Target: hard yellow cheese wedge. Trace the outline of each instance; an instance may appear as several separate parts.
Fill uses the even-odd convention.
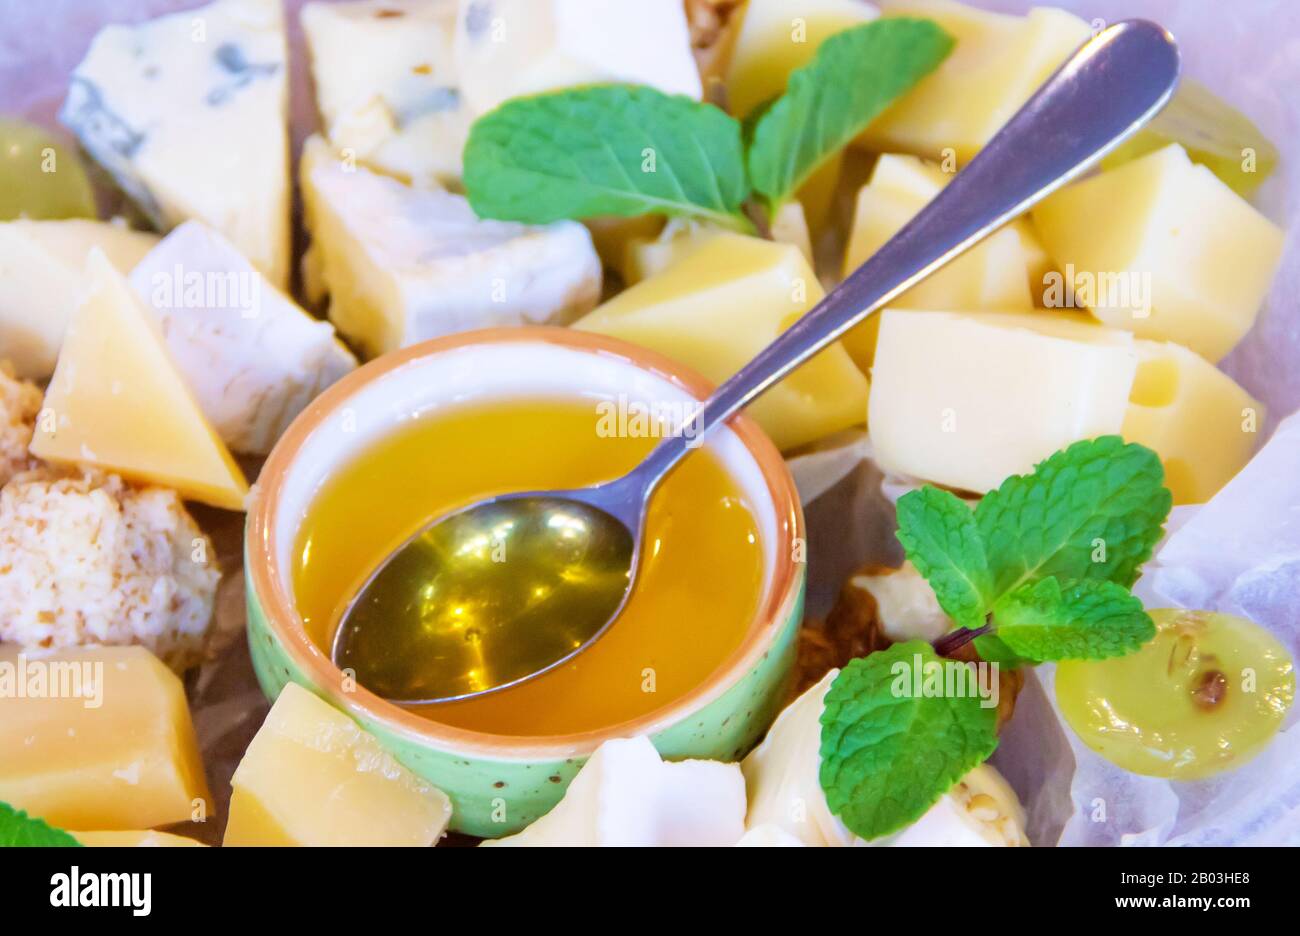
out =
[[[652,276],[598,307],[574,326],[579,329],[610,335],[656,350],[696,370],[714,382],[723,382],[822,298],[823,291],[802,253],[794,246],[731,234],[717,234],[657,275]],[[863,421],[868,383],[838,343],[824,351],[768,392],[748,410],[782,449],[790,449]]]
[[[1091,36],[1090,26],[1078,17],[1055,8],[1034,8],[1024,17],[988,12],[948,0],[913,0],[904,4],[895,1],[882,4],[885,16],[912,16],[934,20],[957,41],[953,51],[942,64],[868,126],[860,141],[877,152],[906,152],[937,159],[949,151],[964,165],[1078,46]]]
[[[187,498],[230,509],[241,510],[248,487],[240,469],[206,418],[169,356],[159,328],[126,281],[100,250],[93,250],[87,266],[89,288],[70,322],[30,449],[38,457],[52,461],[91,464],[133,479],[173,488]]]
[[[46,655],[20,654],[13,648],[0,648],[0,688],[0,697],[0,800],[60,827],[87,830],[141,829],[207,817],[210,799],[183,687],[176,675],[142,647],[75,648]]]
[[[1122,431],[1138,361],[1129,335],[1061,318],[1050,326],[1053,334],[1045,334],[1029,324],[1048,313],[986,314],[885,310],[882,315],[870,397],[869,426],[877,460],[887,471],[982,494],[998,485],[1009,475],[1029,472],[1037,462],[1074,441]]]
[[[233,791],[223,845],[427,846],[436,842],[450,821],[451,807],[447,796],[400,765],[375,740],[347,716],[295,683],[286,684],[232,778]]]
[[[1246,464],[1258,444],[1265,408],[1234,381],[1200,356],[1176,344],[1136,341],[1139,364],[1122,430],[1124,439],[1151,447],[1160,455],[1166,472],[1165,482],[1173,494],[1175,504],[1205,503]]]
[[[1030,264],[1037,255],[1036,237],[1027,221],[1022,220],[1000,230],[890,303],[893,309],[1027,310],[1033,307]],[[911,156],[886,154],[879,158],[868,183],[859,191],[843,272],[847,277],[880,248],[946,185],[953,175]],[[870,368],[875,349],[880,317],[875,314],[844,337],[844,345],[860,368]]]
[[[89,847],[205,847],[202,843],[193,839],[169,833],[152,830],[135,831],[79,831],[70,833],[84,846]]]
[[[1284,234],[1204,166],[1194,165],[1181,146],[1175,144],[1071,186],[1045,199],[1033,212],[1035,227],[1076,298],[1104,322],[1147,338],[1177,342],[1215,363],[1226,355],[1251,327],[1280,260]]]
[[[41,381],[52,374],[66,327],[84,287],[83,275],[90,250],[98,246],[118,270],[127,274],[159,240],[155,235],[133,231],[116,224],[78,219],[41,221],[19,220],[0,223],[0,359],[11,360],[18,376]]]

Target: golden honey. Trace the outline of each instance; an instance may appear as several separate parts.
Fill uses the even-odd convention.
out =
[[[713,453],[704,447],[690,454],[664,482],[651,500],[641,561],[632,595],[617,621],[594,645],[564,665],[525,683],[466,701],[409,707],[411,711],[445,724],[494,734],[544,736],[608,728],[666,707],[705,681],[740,645],[754,622],[764,576],[762,546],[752,508],[741,488]],[[309,506],[296,546],[294,580],[297,602],[311,639],[327,651],[346,607],[376,566],[430,519],[484,497],[515,490],[568,488],[593,484],[619,476],[634,467],[659,439],[646,435],[608,435],[595,398],[478,401],[440,410],[398,428],[333,473]]]

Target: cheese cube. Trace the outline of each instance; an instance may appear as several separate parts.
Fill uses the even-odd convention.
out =
[[[883,15],[918,17],[935,20],[957,43],[943,63],[873,121],[859,139],[865,146],[879,152],[906,152],[939,160],[951,152],[963,166],[1081,44],[1092,36],[1087,22],[1065,11],[1048,7],[1032,9],[1023,17],[985,11],[950,0],[884,0]]]
[[[364,164],[418,185],[456,182],[461,174],[461,156],[472,118],[461,97],[452,48],[456,17],[456,0],[360,0],[340,3],[307,3],[299,16],[310,55],[318,108],[329,140],[337,149],[350,151]]]
[[[647,737],[606,740],[575,776],[559,804],[519,834],[481,844],[502,847],[537,847],[554,846],[711,847],[735,845],[743,834],[746,805],[744,780],[738,765],[702,760],[664,762]]]
[[[130,282],[141,302],[151,307],[161,326],[171,356],[222,440],[235,451],[265,455],[299,412],[325,388],[356,367],[356,359],[337,339],[330,324],[312,318],[259,274],[225,238],[199,221],[183,223],[152,250],[131,273]]]
[[[1041,202],[1033,211],[1034,223],[1050,255],[1064,273],[1063,284],[1103,322],[1147,338],[1176,342],[1217,363],[1250,329],[1280,261],[1285,234],[1205,167],[1193,164],[1182,147],[1175,144],[1065,188]]]
[[[607,0],[460,0],[454,50],[463,94],[476,114],[486,113],[508,99],[581,84],[616,82],[647,85],[668,93],[701,98],[701,79],[693,57],[684,5],[677,2],[611,2]]]
[[[351,719],[304,688],[291,681],[283,689],[233,775],[230,809],[223,844],[227,846],[275,845],[346,846],[429,846],[437,842],[451,818],[451,803],[443,793],[402,766]]]
[[[656,350],[692,368],[718,384],[733,374],[822,298],[823,291],[802,253],[794,246],[733,234],[718,233],[664,270],[609,300],[575,325],[578,329],[610,335]],[[868,384],[838,342],[823,351],[757,400],[748,410],[783,451],[863,422]]]
[[[287,289],[290,253],[290,196],[287,127],[287,53],[281,0],[222,0],[197,9],[185,10],[137,24],[107,26],[96,35],[84,60],[75,68],[60,118],[159,229],[166,230],[187,219],[196,217],[221,231],[276,285]]]
[[[312,261],[330,295],[329,318],[364,353],[371,356],[441,335],[492,326],[524,324],[565,324],[592,307],[600,297],[601,267],[586,227],[569,220],[542,226],[479,219],[464,197],[440,190],[417,191],[393,179],[339,162],[324,141],[314,137],[305,147],[301,170],[307,221],[313,238]]]
[[[1137,340],[1138,368],[1122,430],[1124,439],[1151,447],[1160,455],[1175,504],[1200,504],[1212,498],[1250,459],[1261,437],[1265,408],[1234,381],[1197,354],[1175,344]]]
[[[70,833],[84,846],[89,847],[205,847],[202,843],[193,839],[165,832],[151,830],[135,831],[79,831]]]
[[[90,464],[132,479],[171,487],[187,498],[240,511],[248,488],[241,471],[205,416],[169,355],[159,325],[101,251],[94,250],[88,264],[89,287],[68,328],[30,448],[35,456],[55,462]]]
[[[21,653],[11,646],[0,651],[0,716],[0,800],[60,827],[87,830],[141,829],[207,817],[212,805],[182,684],[173,672],[142,647],[75,648],[47,654]]]
[[[742,117],[783,92],[791,72],[811,61],[821,43],[835,33],[874,19],[879,13],[867,0],[749,0],[734,14],[739,20],[726,81],[728,104],[731,112]]]
[[[1048,313],[970,315],[939,312],[885,310],[882,317],[872,379],[868,422],[877,460],[886,471],[981,494],[996,487],[1009,475],[1029,472],[1040,460],[1076,441],[1122,431],[1138,361],[1129,335],[1063,319],[1048,326],[1053,333],[1036,330],[1034,324]]]
[[[891,308],[910,309],[1029,310],[1033,305],[1029,264],[1036,240],[1027,221],[1021,220],[1001,229],[891,302]],[[953,176],[912,156],[885,154],[878,159],[870,180],[859,192],[842,274],[847,277],[890,239],[946,185]],[[880,316],[873,315],[846,335],[843,344],[860,367],[869,369],[874,355]]]
[[[100,248],[119,271],[126,273],[158,242],[155,235],[134,231],[117,224],[84,220],[62,220],[40,221],[19,220],[0,223],[0,360],[10,360],[18,376],[41,381],[52,374],[65,329],[85,285],[83,275],[91,248]]]

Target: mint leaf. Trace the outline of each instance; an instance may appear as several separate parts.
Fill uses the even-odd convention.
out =
[[[974,511],[989,561],[995,595],[1002,595],[1033,579],[1054,575],[1064,580],[1106,580],[1130,587],[1159,539],[1172,502],[1158,455],[1141,445],[1125,443],[1116,435],[1076,443],[1038,464],[1032,474],[1008,478],[998,489],[985,495]]]
[[[913,694],[913,675],[918,659],[921,666],[966,665],[940,659],[926,642],[910,641],[850,662],[835,679],[826,696],[822,717],[820,782],[830,809],[853,833],[868,841],[895,832],[917,820],[967,773],[986,759],[997,746],[996,709],[983,707],[978,696],[944,697]]]
[[[1037,661],[1073,659],[1100,659],[1128,654],[1154,637],[1156,629],[1141,602],[1124,587],[1110,581],[1084,580],[1063,585],[1054,577],[1050,576],[1032,584],[1026,583],[1000,599],[994,609],[997,637],[1016,654]]]
[[[973,512],[962,500],[949,492],[929,486],[905,494],[897,503],[898,538],[908,558],[932,587],[940,606],[960,626],[973,629],[982,626],[992,601],[992,587],[987,558]]]
[[[681,96],[668,96],[652,88],[626,85],[595,85],[510,100],[473,123],[464,153],[464,183],[470,203],[480,217],[536,223],[609,215],[633,216],[651,213],[703,219],[741,231],[753,228],[739,208],[749,194],[739,123],[716,107]]]
[[[80,843],[71,835],[61,830],[55,829],[39,818],[30,817],[24,812],[0,801],[0,847],[81,847]]]
[[[1028,664],[1032,665],[1035,661],[1026,659],[1015,652],[994,633],[986,633],[975,638],[972,642],[982,661],[990,663],[995,663],[1004,668],[1011,669]]]
[[[892,102],[940,64],[949,53],[955,42],[934,22],[921,19],[893,18],[872,21],[833,35],[824,41],[811,62],[791,73],[785,92],[756,121],[747,161],[754,186],[773,209],[790,196],[829,158],[844,147]]]

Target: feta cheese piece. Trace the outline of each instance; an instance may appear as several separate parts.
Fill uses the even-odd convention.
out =
[[[0,681],[8,680],[0,705],[0,800],[60,827],[92,831],[142,829],[204,818],[213,810],[183,685],[178,677],[143,647],[84,647],[39,654],[0,645]]]
[[[43,396],[38,387],[28,381],[16,379],[6,361],[0,359],[0,486],[6,484],[14,475],[36,466],[28,450],[37,416],[41,408]]]
[[[446,795],[404,767],[353,720],[300,685],[290,682],[284,687],[232,777],[232,795],[223,846],[428,846],[437,842],[451,819],[452,807]]]
[[[803,842],[795,836],[776,825],[770,824],[762,824],[747,831],[736,844],[736,847],[805,847]]]
[[[964,314],[947,312],[884,310],[881,319],[870,394],[868,424],[877,461],[885,471],[978,493],[990,491],[1012,474],[1028,473],[1042,459],[1076,441],[1121,432],[1139,359],[1129,334],[1045,312]]]
[[[133,489],[116,476],[97,473],[65,476],[40,470],[17,476],[0,490],[0,585],[0,642],[31,648],[65,648],[96,644],[144,646],[179,672],[201,660],[212,625],[215,596],[220,574],[212,545],[193,520],[174,491],[153,487]]]
[[[60,118],[160,230],[167,230],[186,219],[199,218],[222,232],[277,286],[287,288],[290,257],[290,196],[287,127],[287,52],[281,0],[219,0],[201,8],[178,12],[134,25],[109,25],[96,35],[84,60],[75,68]]]
[[[1223,358],[1251,328],[1282,257],[1284,233],[1206,167],[1193,164],[1181,145],[1173,145],[1065,188],[1044,200],[1033,211],[1034,222],[1050,255],[1065,272],[1064,285],[1073,289],[1075,299],[1108,325],[1132,331],[1140,337],[1179,343],[1214,363]]]
[[[940,606],[931,586],[910,561],[906,561],[899,569],[877,569],[870,574],[864,572],[851,576],[848,586],[867,592],[874,600],[880,629],[890,642],[902,642],[913,640],[932,642],[942,636],[955,626]]]
[[[510,98],[581,84],[615,82],[648,85],[669,94],[683,94],[697,99],[703,96],[700,75],[692,53],[689,27],[682,2],[611,2],[607,0],[461,0],[455,38],[455,51],[463,95],[477,114],[485,113]]]
[[[742,762],[749,802],[746,824],[750,834],[772,835],[765,830],[775,827],[807,846],[913,846],[922,845],[1015,846],[1028,844],[1023,832],[1024,814],[1014,793],[992,766],[983,765],[972,771],[911,826],[891,836],[867,842],[854,835],[829,809],[819,781],[821,729],[820,719],[825,696],[839,671],[834,669],[781,712],[762,743]]]
[[[10,360],[18,376],[41,381],[51,376],[67,324],[85,286],[83,275],[91,248],[99,247],[117,270],[126,273],[159,241],[156,235],[133,231],[120,224],[77,219],[73,220],[18,220],[0,223],[0,360]]]
[[[357,0],[340,3],[311,2],[302,7],[300,19],[311,59],[317,104],[330,142],[340,151],[350,151],[364,164],[420,186],[455,182],[461,176],[461,156],[473,116],[462,101],[452,48],[457,12],[456,0]]]
[[[648,738],[638,737],[605,741],[575,776],[559,805],[518,834],[482,844],[490,846],[731,846],[743,835],[746,810],[744,780],[738,765],[702,760],[664,762]]]
[[[271,284],[221,235],[199,221],[189,221],[176,228],[134,268],[129,281],[141,301],[151,307],[159,322],[170,355],[222,440],[234,451],[265,455],[299,412],[325,388],[356,367],[355,357],[337,339],[331,324],[314,319]]]
[[[241,510],[248,490],[247,482],[170,357],[160,326],[102,252],[94,250],[88,264],[89,287],[70,324],[29,450],[39,458],[66,464],[89,464],[134,480],[171,487],[184,496],[226,509]]]
[[[320,137],[306,144],[301,171],[308,226],[312,234],[311,263],[330,295],[329,316],[341,332],[369,357],[430,338],[483,327],[522,324],[565,324],[595,305],[601,288],[601,266],[585,226],[568,221],[539,226],[479,219],[463,197],[442,190],[416,190],[393,179],[339,161]]]

